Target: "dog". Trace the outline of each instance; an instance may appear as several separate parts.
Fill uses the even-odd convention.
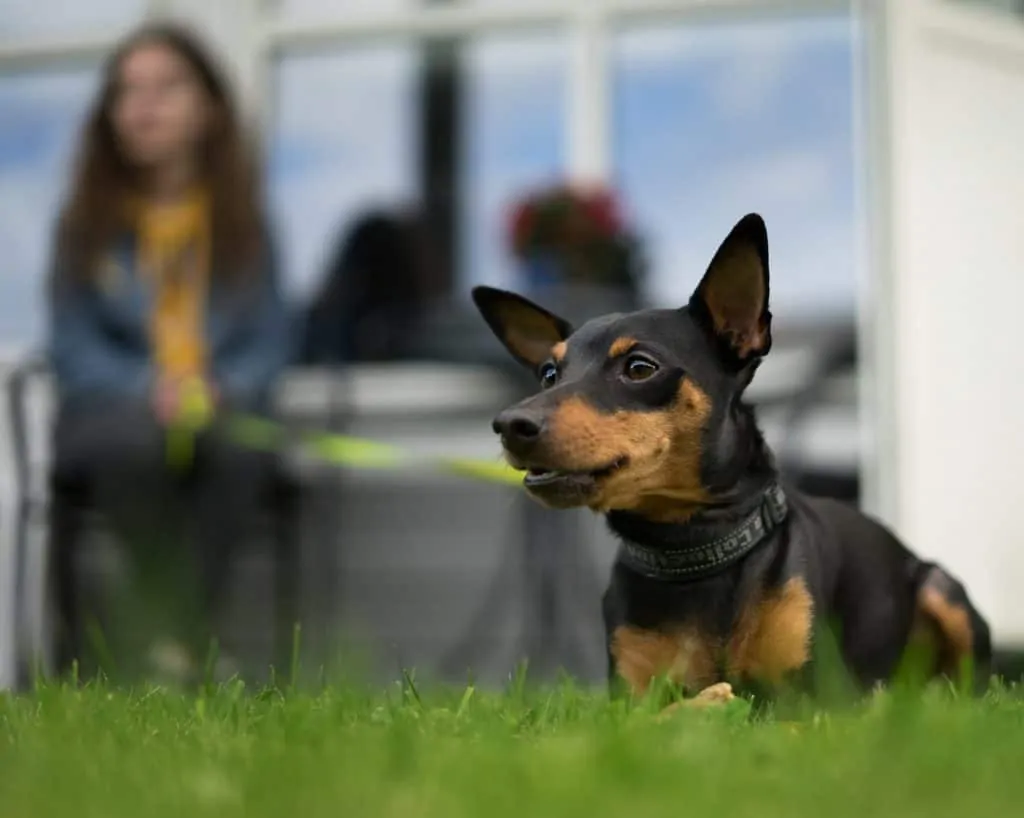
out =
[[[568,322],[519,295],[490,287],[475,287],[471,296],[486,322],[512,356],[536,373],[540,391],[498,414],[493,423],[510,465],[525,472],[523,485],[534,498],[554,509],[585,507],[603,514],[620,543],[603,603],[610,683],[641,696],[657,678],[667,678],[695,703],[727,701],[740,692],[773,699],[785,690],[819,692],[827,643],[858,691],[891,683],[913,650],[922,650],[924,678],[969,678],[975,688],[986,685],[992,657],[989,629],[959,581],[940,566],[918,558],[882,525],[839,501],[805,495],[783,482],[743,393],[772,345],[767,230],[756,212],[740,219],[719,247],[686,306],[676,309],[651,309],[594,318],[575,331]]]

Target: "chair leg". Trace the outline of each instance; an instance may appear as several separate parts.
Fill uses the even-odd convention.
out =
[[[51,508],[51,524],[49,534],[48,578],[54,609],[54,659],[57,676],[62,677],[70,673],[75,661],[81,661],[82,629],[80,599],[76,566],[76,543],[80,526],[80,513],[65,502],[56,499]]]
[[[295,490],[288,488],[279,490],[275,503],[273,526],[275,627],[275,664],[279,674],[285,673],[291,682],[297,681],[290,678],[293,672],[293,653],[297,649],[295,629],[300,617],[298,593],[301,564],[301,550],[298,535],[298,498]]]
[[[22,498],[17,513],[15,541],[17,550],[16,584],[14,589],[15,599],[16,633],[19,646],[16,683],[21,691],[30,689],[36,680],[37,670],[33,653],[37,647],[27,635],[32,618],[31,601],[31,583],[34,578],[29,568],[31,549],[30,541],[31,533],[31,506],[29,500]],[[30,646],[25,648],[25,642]]]
[[[18,586],[15,590],[19,641],[19,686],[23,689],[30,689],[41,675],[51,675],[53,671],[52,610],[52,594],[49,577],[49,566],[51,555],[49,548],[49,526],[39,517],[48,515],[40,501],[24,500],[19,511],[17,544],[18,550]]]

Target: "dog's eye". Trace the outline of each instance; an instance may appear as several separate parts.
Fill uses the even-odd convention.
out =
[[[654,375],[658,370],[658,365],[648,358],[638,355],[634,355],[626,359],[624,373],[627,379],[631,381],[642,381],[647,379]]]
[[[555,364],[549,362],[542,365],[539,371],[539,375],[541,387],[545,389],[549,388],[557,382],[558,378],[558,370]]]

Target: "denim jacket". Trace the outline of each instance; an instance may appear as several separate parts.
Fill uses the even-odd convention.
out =
[[[56,376],[60,404],[64,407],[97,398],[147,399],[156,373],[148,334],[153,293],[150,285],[139,276],[135,239],[130,235],[117,242],[100,267],[97,275],[87,280],[68,266],[74,262],[56,253],[49,304],[48,354]],[[292,333],[289,316],[281,291],[275,253],[269,252],[260,270],[239,285],[212,277],[207,298],[205,335],[212,377],[229,406],[259,411],[268,408],[272,383],[291,359]]]

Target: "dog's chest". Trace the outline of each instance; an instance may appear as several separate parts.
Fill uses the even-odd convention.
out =
[[[797,576],[773,591],[758,594],[743,605],[727,634],[716,634],[701,626],[699,617],[691,616],[653,628],[644,628],[629,624],[620,625],[611,632],[609,646],[617,673],[635,693],[643,693],[654,679],[664,677],[690,691],[696,691],[721,680],[757,682],[777,686],[792,672],[804,666],[810,657],[813,610],[812,599],[803,580]]]

